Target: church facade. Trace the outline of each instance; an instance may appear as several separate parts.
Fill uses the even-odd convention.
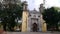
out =
[[[29,11],[27,8],[27,3],[28,2],[24,1],[23,12],[22,16],[23,14],[22,19],[22,32],[41,32],[39,31],[46,32],[47,31],[46,24],[44,20],[43,19],[43,14],[42,16],[43,8],[44,8],[42,3],[41,5],[40,3],[40,6],[39,11],[37,11],[34,9],[33,11]]]
[[[27,25],[27,30],[32,32],[37,31],[41,31],[42,29],[40,17],[40,12],[39,12],[34,9],[35,10],[29,11],[29,12]]]

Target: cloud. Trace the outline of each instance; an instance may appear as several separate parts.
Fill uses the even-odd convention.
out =
[[[40,4],[43,3],[43,0],[25,0],[28,1],[28,7],[31,11],[32,10],[35,8],[38,10]],[[57,6],[55,7],[60,7],[60,0],[45,0],[45,5],[46,9],[48,7]]]
[[[43,3],[43,0],[35,0],[35,4],[34,2],[36,10],[39,10],[40,4]]]
[[[27,0],[28,2],[28,8],[31,10],[33,10],[35,7],[37,11],[40,4],[41,4],[43,0]]]
[[[46,7],[52,7],[53,6],[60,7],[59,0],[48,0],[50,1],[46,0],[45,8]]]

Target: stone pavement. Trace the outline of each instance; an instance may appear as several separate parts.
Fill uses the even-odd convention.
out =
[[[60,34],[60,32],[7,32],[4,34]]]

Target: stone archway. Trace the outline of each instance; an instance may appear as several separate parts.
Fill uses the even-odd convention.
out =
[[[32,30],[33,32],[37,32],[38,31],[38,27],[36,23],[33,23],[32,26]]]

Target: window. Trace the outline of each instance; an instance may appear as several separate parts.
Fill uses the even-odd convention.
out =
[[[27,16],[30,17],[31,17],[31,15]]]
[[[38,17],[40,17],[39,15]]]
[[[36,15],[33,16],[36,17]]]
[[[29,16],[31,16],[30,14]]]

